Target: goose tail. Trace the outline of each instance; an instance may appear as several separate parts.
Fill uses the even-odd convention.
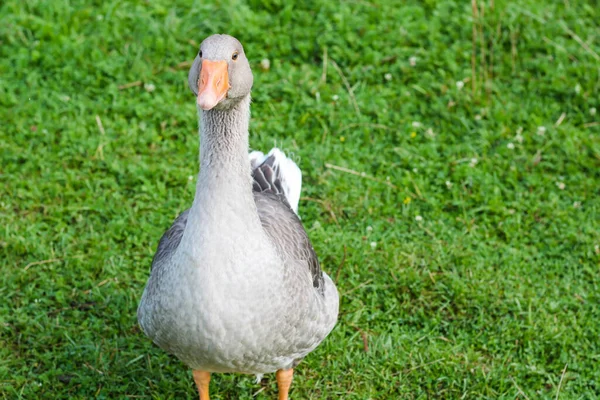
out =
[[[283,194],[289,205],[297,215],[302,183],[302,172],[295,162],[284,154],[279,148],[274,148],[266,155],[259,151],[254,151],[249,154],[254,182],[253,190],[258,192],[269,191],[279,194]]]

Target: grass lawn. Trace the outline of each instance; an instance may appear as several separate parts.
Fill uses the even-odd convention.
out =
[[[195,99],[187,87],[187,72],[202,39],[215,32],[227,32],[242,40],[255,73],[250,141],[254,149],[267,150],[276,145],[292,155],[305,173],[300,213],[325,270],[336,279],[342,297],[339,323],[327,340],[299,366],[290,396],[298,399],[600,399],[600,9],[596,1],[476,1],[475,11],[470,1],[311,1],[292,4],[281,0],[208,2],[160,1],[4,0],[0,10],[0,399],[118,398],[197,399],[190,370],[152,344],[137,327],[136,310],[158,240],[177,214],[191,205],[198,166],[198,141]],[[277,394],[273,374],[256,385],[252,376],[215,375],[212,382],[213,399],[273,399]],[[261,68],[261,59],[270,59],[270,69]]]

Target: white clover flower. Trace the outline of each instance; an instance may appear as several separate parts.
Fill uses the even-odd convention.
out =
[[[269,59],[265,58],[260,61],[260,68],[264,71],[268,71],[270,68],[271,64]]]
[[[423,217],[419,215],[418,214],[415,218],[415,219],[417,222],[421,222],[423,221]]]
[[[334,95],[333,94],[332,99],[334,102],[337,101],[338,101],[339,97],[338,95]]]
[[[371,242],[370,245],[373,250],[377,247],[377,242]]]
[[[452,183],[452,182],[447,180],[445,183],[446,187],[449,189],[451,188],[453,184]]]
[[[144,83],[144,89],[148,92],[150,93],[155,91],[156,87],[154,84],[150,83],[146,83],[145,85]]]
[[[423,124],[417,121],[413,121],[412,123],[412,127],[417,128],[421,127],[422,125]]]
[[[475,167],[477,165],[478,161],[478,159],[476,158],[472,158],[470,161],[470,167]]]
[[[417,61],[417,57],[413,56],[412,55],[409,59],[409,62],[410,66],[416,66]]]
[[[581,90],[581,85],[578,83],[577,83],[574,89],[576,94],[580,94]]]
[[[573,207],[575,208],[579,208],[581,207],[581,203],[580,201],[576,201],[573,203]]]
[[[512,150],[516,147],[515,146],[512,142],[510,142],[507,144],[507,148],[511,150]]]
[[[461,80],[456,82],[456,86],[458,90],[462,90],[465,84],[464,81]]]
[[[366,230],[368,231],[366,232],[372,232],[373,230],[372,226],[367,226]]]
[[[595,115],[597,111],[595,107],[591,107],[589,111],[590,115],[594,116]]]
[[[390,81],[392,80],[392,74],[390,73],[386,73],[384,76],[385,80]]]
[[[195,178],[194,177],[193,175],[189,175],[188,178],[189,181],[191,181]]]
[[[516,137],[515,135],[515,140],[519,143],[523,143],[524,138],[523,137],[521,134],[517,133]]]
[[[563,182],[558,182],[556,183],[557,187],[561,190],[564,190],[566,188],[566,184]]]
[[[537,134],[540,136],[544,136],[546,131],[546,127],[542,126],[539,126],[537,129]]]
[[[434,133],[432,128],[428,128],[425,133],[425,135],[431,138],[435,137],[435,133]]]
[[[482,116],[478,114],[476,115],[475,115],[474,119],[478,121],[482,119]]]
[[[413,170],[411,170],[415,173],[418,173],[418,169],[417,168],[413,168]]]

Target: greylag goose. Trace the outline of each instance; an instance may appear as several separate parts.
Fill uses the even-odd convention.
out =
[[[210,374],[228,372],[260,375],[275,372],[280,400],[287,400],[295,366],[324,340],[336,323],[339,303],[338,292],[332,280],[321,269],[315,252],[297,214],[301,183],[301,172],[294,162],[276,148],[266,156],[259,152],[248,153],[248,128],[250,113],[250,98],[253,76],[241,43],[229,35],[213,35],[203,41],[189,73],[189,86],[196,96],[200,123],[200,168],[193,205],[176,219],[160,240],[152,264],[151,272],[138,309],[138,321],[144,333],[161,348],[177,357],[192,369],[201,400],[209,400]]]

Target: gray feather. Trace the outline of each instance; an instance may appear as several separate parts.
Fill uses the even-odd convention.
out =
[[[312,277],[313,286],[323,295],[324,289],[323,274],[315,251],[306,232],[303,227],[299,218],[290,207],[287,203],[284,195],[268,191],[254,193],[255,202],[262,225],[267,235],[286,265],[301,264],[305,264],[309,270]]]
[[[275,156],[271,155],[252,171],[254,196],[260,220],[271,241],[286,263],[291,262],[306,262],[313,279],[313,286],[323,293],[323,277],[317,255],[303,226],[298,216],[291,208],[283,190],[281,182],[283,178],[280,173],[280,169],[275,166]]]
[[[264,160],[260,165],[253,169],[252,173],[253,183],[253,190],[255,193],[266,192],[272,193],[280,196],[280,201],[289,207],[290,206],[282,186],[282,178],[280,169],[275,166],[275,156],[271,155]]]
[[[171,227],[164,233],[159,242],[157,250],[153,258],[151,269],[162,261],[170,256],[178,247],[184,232],[190,209],[187,209],[180,214],[175,220]]]

